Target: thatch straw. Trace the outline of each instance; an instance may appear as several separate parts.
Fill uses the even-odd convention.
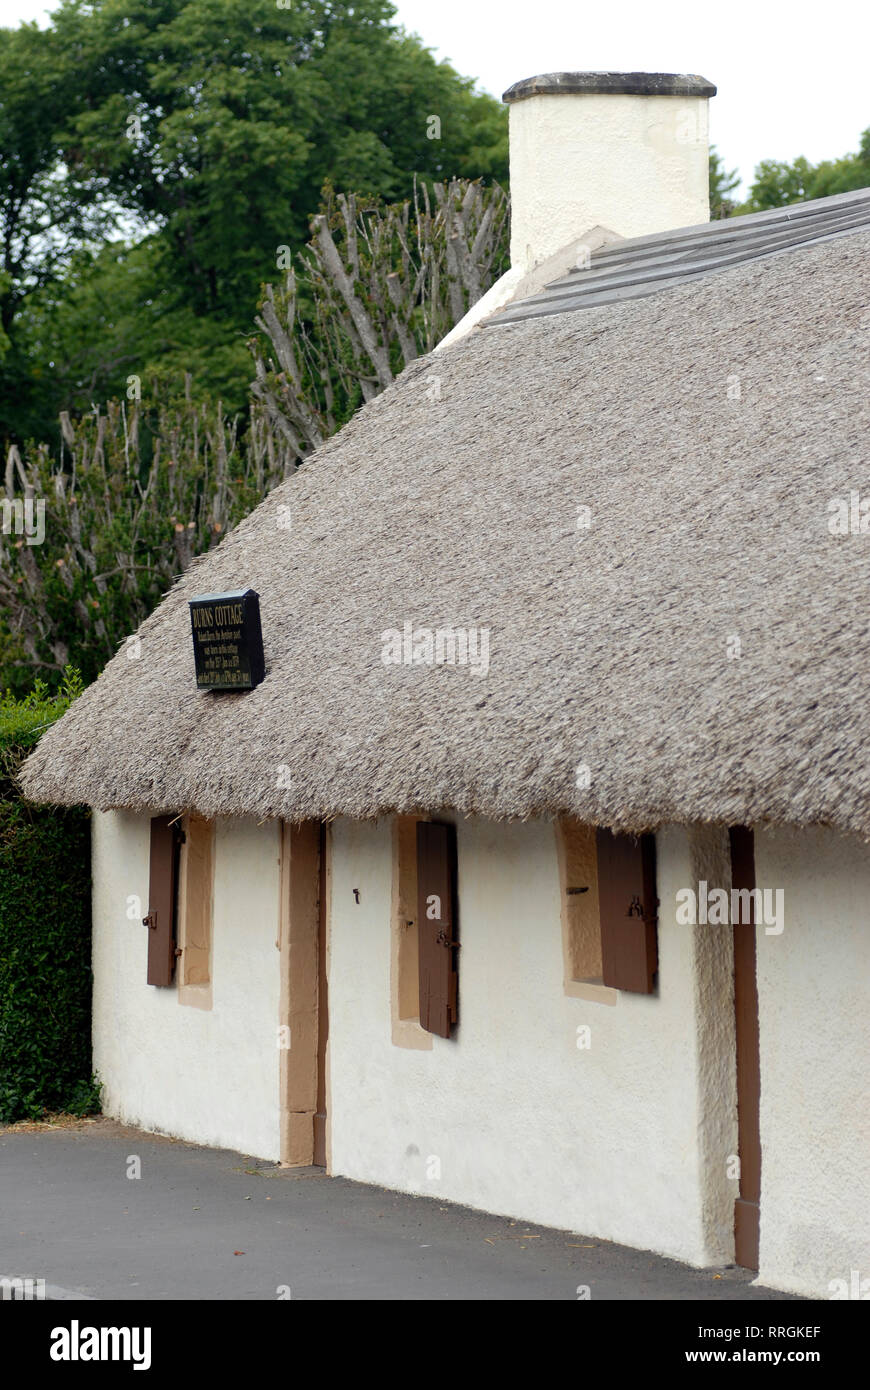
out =
[[[566,812],[626,830],[687,821],[826,823],[870,835],[869,535],[831,535],[828,501],[869,490],[870,232],[749,264],[645,299],[482,331],[407,370],[209,555],[195,562],[141,629],[141,659],[121,653],[30,756],[23,779],[31,798],[117,807],[305,818],[447,808],[499,818]],[[196,689],[187,602],[195,594],[250,586],[260,592],[268,677],[252,694],[208,694]],[[489,675],[461,666],[383,665],[381,632],[404,624],[490,629]],[[578,506],[592,507],[591,529],[577,529]],[[292,530],[279,526],[281,506],[291,508]]]

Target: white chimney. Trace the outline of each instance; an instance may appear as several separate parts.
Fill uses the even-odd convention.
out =
[[[507,304],[540,291],[546,284],[587,263],[589,254],[608,242],[709,222],[709,171],[708,101],[717,88],[701,76],[668,74],[579,72],[543,74],[514,84],[502,97],[510,109],[511,267],[444,338],[436,351],[454,344]]]
[[[708,101],[717,88],[699,76],[652,73],[577,73],[550,73],[515,83],[502,97],[510,108],[510,183],[512,208],[511,267],[529,272],[593,228],[602,227],[625,239],[709,221],[708,166]]]

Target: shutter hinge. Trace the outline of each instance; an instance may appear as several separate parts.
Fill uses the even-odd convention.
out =
[[[142,919],[143,925],[145,925],[152,930],[156,929],[156,914],[150,913]]]

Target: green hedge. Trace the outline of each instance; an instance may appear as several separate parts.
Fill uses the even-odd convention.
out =
[[[21,701],[8,694],[0,700],[0,1124],[62,1110],[83,1115],[99,1108],[99,1088],[91,1068],[90,869],[90,816],[84,808],[63,809],[33,805],[22,798],[17,782],[17,770],[46,727],[59,717],[82,689],[76,672],[67,671],[60,694],[51,696],[42,681]]]

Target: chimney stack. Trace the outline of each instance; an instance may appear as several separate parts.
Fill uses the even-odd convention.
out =
[[[510,177],[512,206],[511,269],[526,275],[595,228],[625,239],[709,221],[708,166],[708,101],[717,88],[700,76],[675,74],[576,72],[539,75],[512,85],[502,98],[510,107]]]

